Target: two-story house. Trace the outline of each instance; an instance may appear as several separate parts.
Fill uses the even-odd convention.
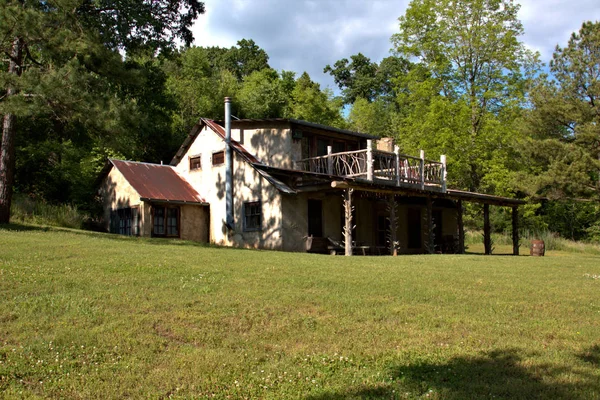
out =
[[[446,165],[444,156],[439,160],[427,160],[422,152],[418,157],[402,154],[392,140],[292,119],[231,120],[222,123],[202,118],[192,130],[168,166],[116,160],[110,160],[104,171],[100,193],[103,200],[106,229],[114,233],[187,239],[231,246],[297,251],[366,254],[442,252],[464,252],[462,201],[483,202],[486,252],[491,252],[489,234],[489,205],[513,207],[513,224],[514,254],[518,253],[517,208],[523,201],[449,189],[446,185]],[[227,165],[227,142],[231,150],[231,163]],[[232,202],[227,206],[228,195]]]

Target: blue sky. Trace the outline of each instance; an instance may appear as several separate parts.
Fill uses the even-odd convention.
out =
[[[324,88],[337,89],[331,77],[322,71],[325,66],[345,57],[361,52],[376,62],[389,55],[391,47],[390,36],[398,31],[398,17],[404,14],[409,1],[405,0],[205,0],[206,13],[199,18],[194,27],[197,46],[211,46],[232,47],[241,38],[252,39],[271,56],[269,62],[274,69],[295,71],[298,76],[305,71]],[[565,46],[572,32],[577,31],[585,20],[600,21],[600,0],[521,0],[520,18],[526,31],[522,39],[529,48],[540,52],[542,61],[548,62],[557,44]]]

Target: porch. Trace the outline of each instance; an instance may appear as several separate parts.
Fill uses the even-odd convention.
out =
[[[400,153],[398,146],[394,146],[394,152],[373,149],[372,140],[368,139],[366,149],[333,153],[332,146],[327,146],[327,155],[312,157],[293,162],[295,170],[354,179],[358,181],[437,192],[446,193],[446,158],[443,154],[438,161],[430,160],[425,158],[424,150],[420,152],[420,156],[416,157]]]

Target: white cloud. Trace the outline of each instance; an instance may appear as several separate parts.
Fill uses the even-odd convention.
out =
[[[194,28],[196,45],[230,47],[243,38],[252,39],[269,54],[269,64],[276,69],[292,70],[300,74],[305,71],[324,87],[336,89],[330,76],[322,72],[326,65],[360,52],[377,62],[388,55],[391,47],[390,36],[398,31],[398,19],[405,11],[409,0],[251,0],[205,0],[206,15],[200,16]],[[600,3],[596,0],[522,0],[519,16],[522,21],[525,32],[523,39],[527,46],[541,53],[543,61],[548,62],[556,45],[565,46],[572,32],[577,31],[584,20],[600,20]]]

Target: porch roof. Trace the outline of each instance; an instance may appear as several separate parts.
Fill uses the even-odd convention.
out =
[[[422,197],[443,198],[454,200],[462,200],[484,204],[513,207],[525,204],[527,203],[523,200],[465,191],[452,189],[448,189],[446,193],[431,191],[424,191],[419,189],[381,185],[359,182],[337,181],[331,181],[331,187],[335,189],[345,189],[352,188],[356,190],[391,194],[410,195]]]
[[[173,167],[165,165],[109,159],[110,164],[116,168],[124,177],[139,195],[142,200],[183,204],[197,204],[206,205],[207,203],[195,189],[182,177],[177,173]]]

